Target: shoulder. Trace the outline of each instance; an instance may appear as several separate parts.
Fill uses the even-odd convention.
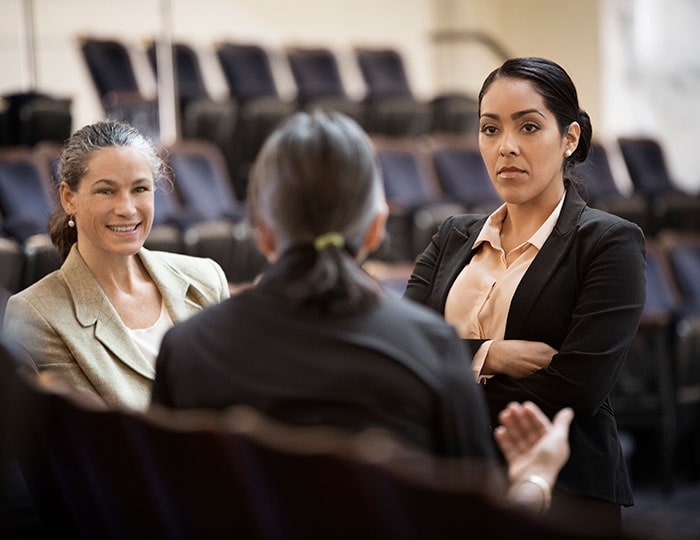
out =
[[[185,279],[191,283],[217,287],[226,281],[225,274],[221,266],[212,259],[162,251],[152,251],[145,249],[141,249],[140,255],[147,265],[152,268],[156,265],[167,269]]]
[[[56,270],[24,289],[10,296],[8,300],[8,309],[12,308],[19,305],[30,304],[35,305],[38,303],[45,305],[51,305],[53,300],[58,298],[62,299],[69,294],[63,275],[61,270]],[[60,306],[66,306],[62,302]]]
[[[454,328],[446,322],[442,316],[428,307],[408,299],[388,297],[382,300],[374,311],[369,323],[373,326],[380,326],[391,337],[395,337],[401,346],[410,348],[415,347],[417,342],[425,341],[442,349],[460,341]]]
[[[644,234],[639,226],[623,218],[613,214],[586,206],[581,213],[579,221],[579,228],[582,230],[589,230],[594,231],[600,235],[608,235],[625,237],[631,241],[640,242],[644,243]]]
[[[451,216],[444,220],[440,226],[440,230],[444,233],[454,229],[465,232],[474,226],[474,225],[485,221],[488,215],[484,214],[471,214],[456,214]]]

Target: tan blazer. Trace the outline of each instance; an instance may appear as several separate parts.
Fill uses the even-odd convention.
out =
[[[5,337],[16,341],[28,351],[41,370],[53,370],[59,372],[80,388],[96,393],[109,406],[123,406],[143,410],[149,405],[152,382],[155,376],[155,368],[142,354],[130,337],[127,329],[74,245],[62,267],[9,299],[4,322]],[[220,302],[229,296],[228,284],[222,268],[212,260],[165,252],[158,252],[141,249],[138,255],[159,289],[172,320],[177,323],[200,311],[206,306]]]

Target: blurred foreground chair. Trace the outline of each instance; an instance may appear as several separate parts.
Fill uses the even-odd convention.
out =
[[[230,147],[225,152],[235,193],[239,200],[246,199],[249,170],[265,140],[278,124],[296,110],[296,106],[293,102],[284,100],[280,97],[274,77],[268,52],[260,45],[229,42],[217,42],[215,46],[215,51],[231,96],[238,108],[237,120]]]
[[[0,452],[18,462],[36,506],[42,532],[59,538],[90,539],[150,538],[155,539],[237,538],[254,539],[347,539],[420,540],[428,538],[455,539],[486,537],[495,540],[516,538],[587,539],[581,532],[558,530],[532,516],[505,506],[498,478],[482,464],[435,460],[405,447],[386,433],[368,432],[352,435],[332,429],[291,427],[272,422],[250,408],[236,407],[222,413],[155,410],[145,413],[106,409],[68,387],[62,379],[35,375],[19,356],[0,342]]]

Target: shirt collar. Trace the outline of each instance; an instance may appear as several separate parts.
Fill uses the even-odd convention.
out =
[[[476,249],[482,242],[488,242],[494,247],[501,247],[500,234],[502,224],[507,214],[507,205],[504,203],[490,215],[475,241],[472,249]],[[539,250],[552,232],[559,218],[565,197],[566,191],[564,193],[556,206],[545,221],[531,237],[526,241]]]

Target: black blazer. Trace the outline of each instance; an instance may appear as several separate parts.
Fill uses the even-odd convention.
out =
[[[632,494],[609,398],[637,329],[646,295],[644,236],[637,226],[616,216],[589,208],[574,189],[568,189],[558,222],[514,293],[505,330],[505,338],[546,342],[558,351],[548,367],[520,380],[497,374],[484,384],[493,427],[497,424],[497,413],[510,401],[532,400],[551,417],[563,406],[572,406],[576,413],[570,432],[571,457],[559,475],[558,486],[576,495],[595,497],[625,505],[633,504]],[[488,217],[481,215],[461,215],[446,219],[416,264],[405,295],[442,313],[448,293],[457,276],[473,255],[472,245]],[[470,344],[475,349],[481,342],[476,340]]]
[[[485,398],[469,372],[470,355],[452,327],[431,310],[411,302],[385,297],[372,307],[355,314],[335,316],[290,305],[270,283],[288,273],[285,257],[268,269],[259,284],[171,328],[164,338],[157,361],[151,402],[178,409],[222,409],[237,404],[247,404],[280,421],[298,425],[327,425],[354,431],[382,427],[412,445],[432,454],[443,456],[485,458],[496,465],[496,451],[489,427]]]

